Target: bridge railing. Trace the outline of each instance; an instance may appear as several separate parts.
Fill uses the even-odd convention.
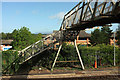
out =
[[[53,45],[62,39],[62,35],[61,37],[62,33],[61,31],[56,31],[58,32],[52,33],[52,34],[47,36],[41,40],[40,40],[33,44],[29,46],[22,50],[21,51],[19,55],[21,57],[20,61],[20,65],[21,64],[25,62],[36,55],[42,52],[51,47],[52,49],[53,47]]]
[[[60,30],[64,30],[74,27],[74,25],[79,24],[83,24],[89,21],[94,20],[102,16],[111,15],[112,15],[112,12],[115,6],[115,4],[114,0],[112,0],[109,2],[94,2],[94,0],[90,0],[89,2],[84,1],[86,2],[81,2],[79,3],[71,10],[65,15],[62,23],[61,26]]]
[[[18,55],[19,55],[19,57],[13,61],[10,65],[6,67],[3,71],[4,74],[8,74],[12,72],[10,71],[16,72],[17,70],[15,65],[17,65],[18,68],[18,65],[22,64],[27,61],[31,59],[33,57],[48,49],[49,48],[53,48],[53,45],[61,40],[62,36],[61,37],[62,33],[61,31],[57,31],[57,32],[51,34],[47,36],[41,40],[38,41],[31,45],[20,51]],[[49,43],[48,41],[49,38]]]

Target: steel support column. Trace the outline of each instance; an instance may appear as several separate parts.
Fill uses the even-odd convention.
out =
[[[83,70],[85,69],[81,58],[80,53],[77,46],[76,42],[76,38],[75,40],[75,45],[76,49],[79,59],[80,62]]]
[[[62,47],[62,43],[59,48],[56,56],[54,62],[52,66],[51,70],[52,72],[54,67],[59,54]]]

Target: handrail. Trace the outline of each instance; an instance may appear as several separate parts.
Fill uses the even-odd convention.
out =
[[[88,19],[86,18],[89,18],[89,20],[93,20],[94,17],[98,17],[101,16],[101,12],[102,10],[102,15],[105,10],[107,10],[104,14],[111,12],[111,9],[110,8],[114,9],[112,8],[114,8],[116,4],[115,5],[114,1],[109,2],[105,2],[98,4],[97,5],[94,1],[94,5],[92,5],[92,8],[90,3],[94,0],[90,0],[88,4],[87,2],[81,5],[81,2],[80,2],[73,8],[67,13],[65,15],[60,28],[59,30],[65,29],[63,30],[69,29],[66,27],[73,28],[71,27],[75,24],[82,23],[81,20],[83,20],[87,21]],[[81,18],[83,19],[80,19],[80,17],[77,17],[73,15],[77,13],[79,14],[76,15],[81,16],[81,11],[83,9],[84,9],[83,14]],[[87,14],[92,15],[91,17],[89,16],[87,16]],[[75,21],[77,18],[78,22],[76,23]],[[76,8],[78,7],[78,8],[76,11],[75,8]],[[98,11],[96,10],[99,9]],[[85,6],[85,10],[84,8]],[[100,13],[99,11],[100,9]],[[79,11],[80,13],[78,13]],[[90,13],[92,14],[89,14]],[[96,15],[98,16],[95,16]],[[87,19],[84,19],[85,18]]]

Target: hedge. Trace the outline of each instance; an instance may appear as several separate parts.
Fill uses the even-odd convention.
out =
[[[100,45],[92,46],[88,47],[79,45],[78,46],[82,60],[83,60],[83,65],[84,63],[85,68],[90,68],[94,67],[95,60],[97,60],[98,64],[98,66],[113,66],[114,60],[114,46],[102,44],[98,44]],[[3,69],[4,69],[9,65],[14,63],[12,62],[16,60],[16,65],[15,63],[14,65],[10,67],[12,69],[9,69],[9,73],[13,73],[13,72],[17,71],[17,70],[19,67],[19,60],[16,59],[20,58],[18,57],[18,53],[17,51],[13,52],[15,51],[3,51],[2,54],[2,60],[3,64],[2,62]],[[36,66],[41,67],[45,67],[50,69],[52,65],[56,55],[57,51],[58,50],[49,49],[51,50],[47,50],[43,53],[39,54],[38,58],[36,58],[38,62],[36,62]],[[64,43],[60,53],[58,57],[57,61],[67,61],[78,60],[78,56],[74,45],[68,45]],[[120,52],[120,48],[118,47],[115,48],[116,58],[116,65],[119,65],[120,63],[120,58],[119,60]],[[74,63],[56,63],[55,67],[56,66],[67,66],[80,65],[80,63],[78,62]],[[34,62],[29,61],[31,62],[28,64],[32,65]],[[14,71],[13,69],[14,66]]]

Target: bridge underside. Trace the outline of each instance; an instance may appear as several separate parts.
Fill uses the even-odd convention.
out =
[[[96,19],[89,21],[84,21],[78,24],[72,25],[73,27],[69,29],[66,30],[79,30],[77,31],[82,30],[83,30],[87,28],[91,28],[95,26],[103,26],[107,24],[114,23],[120,23],[120,14],[116,16],[101,16],[97,18],[99,19],[94,20]]]

